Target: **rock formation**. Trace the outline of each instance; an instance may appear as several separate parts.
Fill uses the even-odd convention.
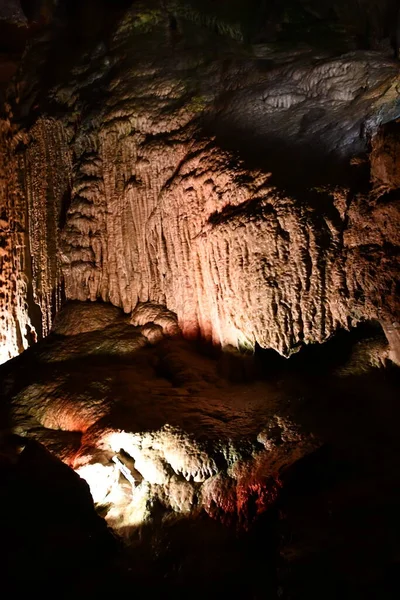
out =
[[[14,156],[11,140],[12,136],[12,128],[9,122],[1,121],[0,126],[1,149],[0,154],[0,194],[1,210],[0,233],[0,261],[1,269],[0,282],[1,313],[0,352],[1,362],[5,362],[29,346],[29,336],[32,329],[28,308],[28,304],[32,282],[30,276],[30,265],[29,246],[27,232],[27,212],[25,202],[18,183],[19,160]]]
[[[392,495],[397,499],[399,447],[396,422],[400,356],[399,253],[399,66],[396,60],[396,1],[306,0],[279,2],[204,0],[94,1],[0,0],[0,364],[0,459],[3,513],[23,511],[22,525],[33,539],[44,531],[45,578],[66,579],[68,594],[87,596],[93,576],[96,594],[147,591],[159,585],[160,598],[196,588],[201,598],[221,588],[231,597],[338,598],[344,589],[357,598],[389,596],[399,531]],[[26,589],[40,585],[35,563],[15,548],[14,537],[25,539],[21,528],[1,522],[10,551],[12,577],[21,571]],[[79,545],[78,561],[91,554],[87,573],[74,582],[65,570],[65,550]],[[21,488],[38,488],[37,500],[25,502]],[[374,542],[364,544],[360,533],[371,526]],[[39,525],[25,516],[25,505],[33,506]],[[66,507],[62,493],[83,512]]]
[[[28,373],[23,382],[15,378],[14,369],[3,372],[6,389],[3,399],[14,432],[37,439],[81,474],[90,484],[95,502],[108,507],[107,520],[115,529],[130,532],[132,528],[152,517],[152,507],[156,498],[169,511],[186,514],[197,513],[203,509],[222,521],[240,521],[245,528],[256,515],[249,514],[251,497],[259,505],[258,513],[265,511],[274,501],[286,468],[318,446],[318,441],[298,430],[273,402],[263,408],[262,402],[246,415],[240,415],[240,406],[244,405],[234,388],[218,376],[215,361],[198,357],[183,340],[170,338],[178,329],[171,330],[173,315],[162,309],[160,318],[151,309],[152,323],[163,322],[169,324],[160,333],[158,344],[149,343],[147,321],[135,327],[120,314],[112,315],[109,306],[73,303],[61,315],[49,342],[32,349],[31,362],[36,364],[34,379]],[[111,461],[122,453],[121,461],[129,457],[136,473],[134,487],[119,484],[119,464]],[[81,378],[81,361],[86,363],[86,383]],[[121,369],[125,372],[125,389],[121,388]],[[232,395],[236,396],[237,407],[229,406]],[[246,428],[249,438],[243,443],[242,434]],[[186,402],[193,401],[196,396],[196,406],[192,408]],[[218,388],[219,400],[213,398]],[[80,321],[87,325],[83,332]],[[41,383],[35,379],[40,372]]]
[[[210,63],[199,42],[181,54],[171,38],[168,22],[160,14],[135,4],[100,44],[64,67],[69,77],[58,81],[50,66],[45,97],[21,80],[15,110],[19,119],[32,105],[38,117],[27,133],[16,131],[22,185],[18,190],[29,216],[25,225],[30,263],[26,268],[13,267],[13,277],[24,277],[32,286],[32,308],[40,308],[39,336],[47,334],[60,303],[62,286],[68,299],[107,301],[130,313],[139,301],[163,304],[176,313],[185,337],[201,337],[223,347],[254,348],[256,344],[288,355],[305,343],[325,341],[339,327],[350,327],[363,320],[397,321],[395,293],[398,276],[398,203],[372,191],[357,192],[353,181],[365,177],[365,167],[356,165],[381,125],[397,116],[398,66],[376,53],[351,53],[337,58],[300,51],[287,55],[266,51],[256,58],[240,54],[227,65],[229,46],[220,45],[221,56]],[[18,351],[17,330],[27,326],[7,307],[3,337],[12,339],[11,355]],[[44,60],[52,40],[42,39],[24,65],[26,81],[34,77],[30,60]],[[375,181],[382,169],[382,158],[374,141],[370,167]],[[129,46],[137,38],[142,52],[130,54]],[[28,305],[27,290],[17,294]],[[231,146],[238,139],[239,155]],[[284,163],[290,160],[290,176]]]
[[[241,585],[246,598],[269,587],[277,594],[278,585],[273,574],[278,568],[281,587],[296,598],[318,585],[324,573],[334,584],[332,589],[383,585],[379,543],[365,545],[356,530],[374,523],[378,502],[392,515],[392,488],[398,479],[398,450],[397,419],[387,419],[387,414],[397,414],[396,373],[367,358],[381,343],[381,338],[357,343],[348,360],[343,344],[335,354],[335,367],[321,360],[322,350],[296,368],[297,355],[276,365],[267,379],[236,382],[239,363],[233,363],[235,383],[220,374],[220,361],[199,352],[195,345],[183,339],[171,325],[175,318],[162,307],[140,307],[135,318],[145,323],[133,325],[123,312],[106,304],[72,302],[58,315],[54,333],[0,368],[2,436],[17,432],[20,445],[41,444],[64,462],[65,474],[56,476],[70,481],[66,498],[76,497],[79,487],[66,466],[72,467],[88,484],[97,510],[124,545],[124,560],[109,547],[105,528],[91,557],[90,569],[82,571],[79,582],[93,579],[92,585],[103,586],[104,577],[123,591],[129,589],[132,577],[138,589],[152,589],[161,598],[166,589],[189,589],[200,573],[206,579],[198,584],[204,593],[210,576],[218,587],[227,578],[229,588]],[[81,523],[72,508],[66,517],[71,525],[70,545],[81,544],[95,515],[87,513]],[[55,522],[54,560],[46,566],[50,578],[63,570],[56,558],[64,533],[62,518]],[[362,545],[364,559],[375,565],[369,578],[357,572],[357,543]],[[159,326],[157,343],[148,338],[147,316],[171,328]],[[374,539],[388,535],[388,523],[377,524]],[[201,560],[203,554],[220,556],[217,567]],[[36,586],[36,578],[27,578],[22,555],[23,583]],[[42,480],[47,481],[49,465],[39,462]],[[380,481],[379,492],[371,493],[371,477]],[[67,586],[77,586],[75,579],[66,576]],[[39,500],[46,506],[44,483]],[[315,548],[321,558],[318,568],[313,553]],[[398,527],[392,518],[389,531]],[[322,574],[311,578],[310,569]],[[347,563],[355,570],[348,574]]]

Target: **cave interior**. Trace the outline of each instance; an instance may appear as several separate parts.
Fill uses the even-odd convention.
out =
[[[379,600],[400,597],[400,442],[398,437],[400,364],[400,4],[395,0],[0,0],[0,533],[3,544],[0,587],[5,595],[47,594],[67,599],[147,594],[154,598],[339,599]]]

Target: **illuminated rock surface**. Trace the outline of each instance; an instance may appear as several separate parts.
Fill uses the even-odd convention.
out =
[[[20,382],[12,373],[5,381],[8,399],[12,395],[10,414],[13,431],[25,435],[33,435],[79,472],[86,473],[99,502],[107,505],[107,498],[120,494],[111,504],[110,522],[117,529],[127,529],[151,517],[151,504],[156,498],[167,510],[189,513],[205,510],[224,521],[240,521],[245,528],[256,515],[249,515],[249,497],[253,497],[261,514],[274,501],[280,485],[281,471],[319,446],[319,442],[299,431],[281,411],[275,391],[266,404],[263,396],[268,390],[263,384],[236,389],[219,376],[216,362],[199,354],[184,340],[161,333],[161,341],[154,346],[146,337],[147,327],[133,327],[127,318],[114,314],[112,323],[98,328],[110,318],[114,309],[110,306],[72,303],[60,317],[54,335],[36,348],[31,358],[36,364],[38,377],[31,382],[24,381],[19,392]],[[131,497],[132,491],[112,490],[119,469],[111,459],[121,451],[132,461],[138,478],[134,493],[142,498],[138,508]],[[173,315],[163,310],[162,319],[173,322]],[[81,333],[80,321],[86,323],[87,333]],[[154,306],[149,312],[157,320]],[[109,482],[103,485],[102,476]],[[66,336],[60,337],[60,328]],[[86,376],[82,377],[84,363]]]
[[[129,547],[119,558],[114,552],[103,577],[117,577],[122,590],[133,576],[139,590],[151,584],[153,591],[189,589],[195,578],[207,578],[198,584],[201,594],[208,588],[205,580],[239,590],[248,597],[281,587],[289,597],[301,598],[303,594],[317,592],[325,577],[334,581],[325,596],[334,599],[341,586],[361,595],[391,585],[385,570],[395,568],[396,547],[389,541],[384,559],[376,542],[399,530],[400,525],[394,511],[398,473],[397,401],[398,372],[384,367],[388,352],[383,333],[361,334],[319,347],[305,359],[299,354],[289,359],[259,356],[250,379],[246,356],[230,354],[212,358],[193,343],[161,333],[158,343],[150,342],[143,333],[150,325],[132,326],[127,316],[108,305],[71,303],[59,316],[56,333],[1,368],[3,423],[20,435],[36,440],[78,472],[88,483],[99,513]],[[370,526],[372,539],[367,542],[363,536]],[[162,320],[174,319],[162,309]],[[154,305],[147,310],[157,320]]]
[[[399,277],[399,64],[392,58],[399,45],[395,0],[301,0],[281,2],[182,0],[0,1],[0,363],[20,354],[0,368],[0,533],[7,555],[5,584],[13,598],[19,592],[43,596],[44,583],[59,597],[223,597],[299,599],[390,598],[398,580],[399,494],[398,394],[400,354],[398,285]]]
[[[338,56],[301,47],[290,52],[262,48],[250,54],[237,45],[210,38],[210,52],[204,51],[204,32],[188,46],[176,40],[154,2],[154,11],[137,3],[113,24],[98,44],[62,60],[62,70],[49,62],[45,75],[39,75],[51,52],[56,60],[61,48],[48,33],[39,37],[22,64],[23,79],[17,83],[9,111],[22,124],[30,114],[31,125],[8,130],[3,161],[18,160],[12,170],[20,170],[19,184],[14,192],[11,179],[5,174],[5,230],[14,220],[14,205],[26,208],[16,219],[14,226],[25,233],[24,245],[16,239],[5,247],[10,272],[4,285],[2,333],[11,356],[27,345],[26,323],[32,322],[39,336],[49,331],[64,288],[67,299],[101,299],[131,312],[138,302],[153,301],[175,312],[185,337],[201,336],[221,346],[274,348],[286,356],[305,343],[325,341],[338,327],[350,327],[366,319],[399,320],[395,292],[399,274],[399,203],[382,195],[388,187],[398,189],[394,164],[387,167],[375,141],[371,155],[373,180],[383,178],[381,187],[368,188],[368,144],[381,125],[398,117],[398,65],[382,53],[354,51]],[[191,26],[182,22],[182,36],[191,36]],[[24,307],[15,312],[14,292]],[[138,42],[141,52],[130,50]]]

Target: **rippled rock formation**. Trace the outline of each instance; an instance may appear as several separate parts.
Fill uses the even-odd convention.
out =
[[[64,61],[62,81],[48,64],[44,92],[26,84],[55,43],[47,35],[39,39],[24,64],[24,79],[17,84],[18,104],[13,109],[20,120],[31,109],[36,123],[26,131],[14,131],[11,142],[23,183],[17,191],[27,212],[19,225],[26,235],[27,263],[12,265],[12,278],[27,281],[28,287],[17,294],[30,309],[17,316],[4,300],[5,319],[3,329],[11,356],[27,344],[25,331],[28,320],[44,336],[49,330],[64,290],[68,299],[109,301],[129,313],[141,302],[149,300],[175,311],[185,337],[201,337],[221,346],[274,348],[286,356],[305,343],[325,341],[338,327],[349,327],[372,317],[385,322],[397,322],[396,285],[398,278],[398,202],[378,193],[379,185],[368,189],[366,167],[368,145],[382,124],[397,117],[398,66],[378,53],[355,52],[338,57],[301,50],[285,54],[266,49],[255,58],[237,47],[235,59],[230,46],[214,40],[220,54],[215,59],[204,52],[202,36],[183,51],[164,18],[136,4],[94,49]],[[375,141],[371,161],[374,182],[382,168]],[[363,182],[364,193],[357,192],[355,181]],[[136,39],[141,51],[129,51]],[[182,35],[188,35],[191,27],[183,24]],[[22,331],[22,343],[17,341],[17,329]],[[21,251],[13,250],[21,263]]]

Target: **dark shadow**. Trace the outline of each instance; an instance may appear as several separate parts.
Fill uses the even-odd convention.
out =
[[[315,134],[306,134],[307,126],[304,122],[305,131],[294,137],[285,137],[282,131],[278,134],[269,131],[266,123],[250,124],[245,127],[236,122],[234,115],[230,118],[217,113],[216,116],[207,117],[204,122],[204,133],[215,138],[216,144],[244,161],[248,169],[258,169],[272,173],[270,183],[283,189],[294,190],[315,186],[321,186],[329,184],[366,187],[369,182],[369,164],[367,160],[368,141],[362,132],[354,131],[352,143],[345,149],[335,148],[337,141],[327,145],[324,140],[329,133],[324,129]],[[354,155],[362,159],[356,167],[349,162]],[[336,125],[330,124],[330,133]],[[223,105],[223,96],[218,101]]]
[[[48,589],[60,589],[57,593],[60,598],[81,598],[102,594],[105,588],[111,591],[112,581],[118,572],[117,562],[120,546],[101,518],[96,514],[88,487],[71,469],[56,458],[37,442],[14,436],[0,436],[0,533],[4,550],[2,562],[2,585],[4,591],[22,596],[43,594],[44,581]]]
[[[64,193],[61,202],[59,217],[59,221],[58,226],[61,232],[64,228],[66,224],[68,210],[70,206],[71,202],[71,190],[69,187]]]
[[[140,527],[137,536],[128,552],[130,570],[137,586],[141,589],[151,589],[152,597],[159,598],[171,597],[184,599],[190,594],[190,598],[219,598],[222,590],[225,597],[239,597],[247,599],[259,597],[276,598],[276,572],[277,540],[274,532],[276,515],[271,510],[268,515],[264,515],[250,531],[240,533],[233,527],[228,527],[209,517],[204,513],[195,518],[173,517],[158,526],[154,523]]]
[[[28,127],[32,125],[40,114],[47,112],[59,113],[62,108],[52,101],[49,92],[58,82],[69,80],[72,68],[78,64],[83,54],[90,54],[92,65],[98,72],[105,71],[92,85],[86,86],[81,100],[89,103],[89,97],[93,104],[104,91],[108,70],[105,66],[110,37],[132,0],[116,0],[111,3],[106,0],[84,0],[69,0],[58,3],[51,17],[47,22],[33,21],[32,27],[37,29],[41,41],[35,45],[34,49],[25,66],[27,72],[35,70],[35,88],[29,92],[29,97],[22,97],[20,104],[14,107],[14,117]],[[33,11],[36,15],[37,10],[33,6]]]
[[[323,343],[305,344],[295,353],[288,358],[283,357],[273,350],[263,349],[257,344],[255,350],[255,360],[257,367],[257,372],[262,377],[267,377],[291,373],[306,375],[313,377],[326,374],[345,364],[351,356],[355,345],[366,340],[375,339],[385,342],[385,337],[381,327],[377,321],[370,321],[361,323],[349,331],[340,329],[333,334],[329,340]]]

